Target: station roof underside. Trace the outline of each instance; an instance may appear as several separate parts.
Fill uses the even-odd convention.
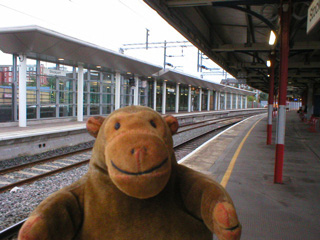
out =
[[[60,33],[38,26],[24,26],[22,27],[4,28],[0,29],[0,49],[5,53],[14,54],[18,55],[23,54],[30,58],[73,66],[77,66],[81,64],[86,68],[106,71],[126,73],[130,72],[136,75],[146,78],[151,76],[160,79],[167,80],[173,82],[191,85],[197,87],[197,86],[211,90],[219,90],[226,92],[235,93],[245,95],[254,95],[254,92],[239,89],[228,86],[205,81],[197,77],[171,70],[162,70],[161,66],[151,64],[116,52]],[[58,60],[61,58],[65,60]],[[102,67],[98,69],[97,66]]]
[[[248,85],[269,93],[269,70],[266,64],[272,51],[276,52],[277,62],[276,67],[275,88],[278,89],[279,69],[279,58],[280,45],[278,39],[274,45],[270,46],[269,41],[270,31],[273,30],[278,36],[280,31],[279,10],[281,1],[270,0],[159,0],[143,0],[154,10],[207,56],[236,78],[245,80]],[[320,84],[320,22],[308,35],[306,31],[308,10],[311,0],[292,0],[292,10],[289,37],[290,45],[288,71],[288,86],[300,94],[304,91],[309,83],[316,84],[318,88]]]

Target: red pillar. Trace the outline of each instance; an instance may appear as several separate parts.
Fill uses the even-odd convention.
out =
[[[285,132],[286,110],[287,80],[288,82],[288,67],[289,45],[289,34],[291,11],[291,0],[287,1],[282,1],[280,11],[280,23],[281,27],[280,40],[280,73],[279,90],[278,113],[276,145],[276,154],[274,174],[274,183],[282,183],[283,162],[284,158],[284,150]]]
[[[269,91],[268,104],[268,114],[267,133],[267,145],[270,145],[272,141],[272,125],[273,111],[273,107],[274,89],[274,83],[275,65],[275,53],[273,53],[270,57],[271,64],[270,79]]]

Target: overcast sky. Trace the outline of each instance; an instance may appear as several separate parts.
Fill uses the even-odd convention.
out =
[[[0,0],[0,27],[24,26],[29,25],[37,25],[83,40],[96,44],[103,47],[117,51],[125,44],[132,43],[144,43],[146,40],[146,29],[150,29],[149,42],[178,41],[185,41],[186,39],[172,27],[147,5],[141,0],[56,0],[52,1],[48,0]],[[177,57],[167,58],[167,61],[176,67],[176,69],[192,74],[196,74],[197,68],[197,49],[188,47],[186,48],[167,48],[167,55],[179,56],[183,55],[185,57]],[[125,54],[159,65],[163,66],[163,49],[151,49],[147,50],[126,50]],[[204,60],[204,64],[208,67],[218,67],[209,60]],[[9,59],[0,54],[0,64],[5,64]],[[220,82],[221,75],[213,81]]]

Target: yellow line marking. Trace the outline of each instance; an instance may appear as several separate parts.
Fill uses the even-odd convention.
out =
[[[251,128],[241,142],[234,155],[230,162],[230,163],[220,183],[225,189],[226,187],[226,186],[232,173],[235,163],[239,155],[246,140],[250,134],[251,132],[257,124],[258,123],[262,120],[262,118],[256,122]]]

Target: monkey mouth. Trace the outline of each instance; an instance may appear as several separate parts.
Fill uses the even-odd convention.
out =
[[[117,166],[116,165],[111,159],[111,162],[112,166],[117,170],[122,173],[123,173],[127,175],[131,175],[136,176],[148,174],[158,169],[159,169],[168,162],[168,158],[167,158],[164,160],[159,164],[145,171],[134,172],[130,172],[122,169]]]

